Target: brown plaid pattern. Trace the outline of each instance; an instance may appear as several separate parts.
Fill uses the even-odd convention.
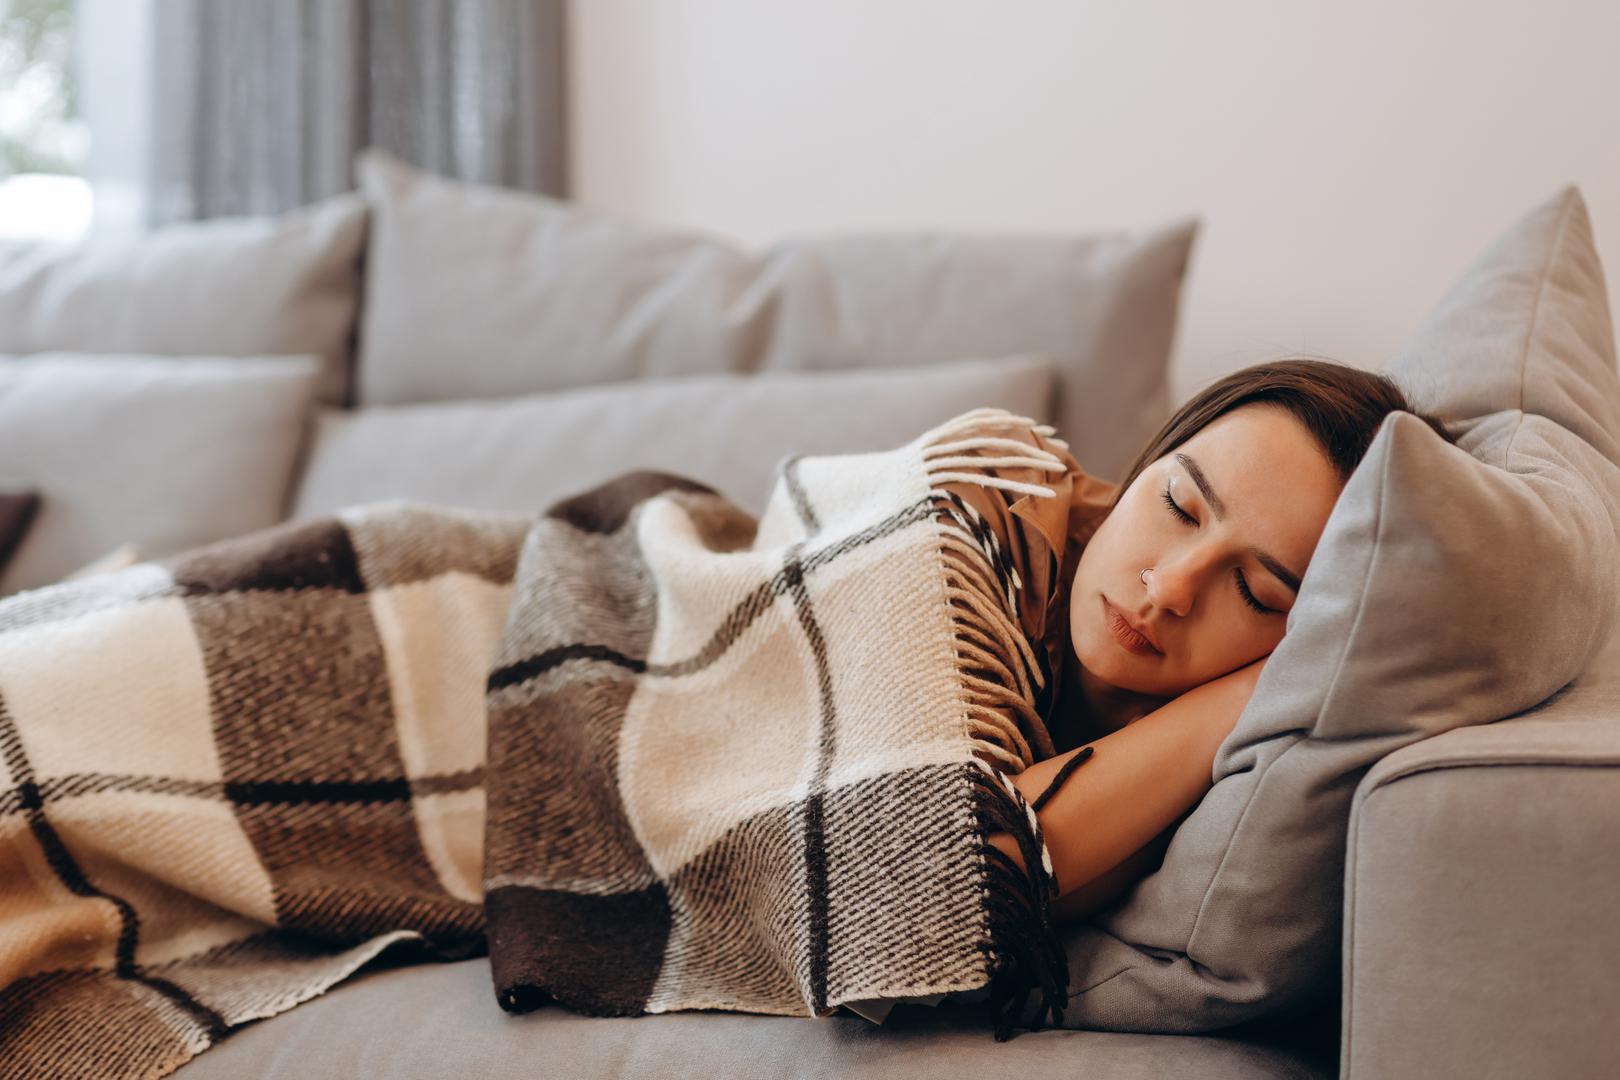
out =
[[[548,1000],[599,1016],[704,1008],[825,1016],[841,1002],[991,987],[998,1036],[1006,1036],[1015,997],[1037,989],[1055,1015],[1066,992],[1066,968],[1049,930],[1050,875],[1028,879],[984,840],[989,831],[1013,831],[1033,867],[1046,863],[1035,817],[997,767],[1020,738],[984,719],[985,670],[1028,705],[1042,678],[1021,637],[995,538],[939,480],[973,475],[1039,484],[1035,459],[961,447],[961,437],[1031,423],[996,410],[974,410],[890,453],[787,459],[762,519],[692,480],[654,471],[629,472],[532,517],[377,503],[0,601],[0,1063],[24,1076],[163,1076],[244,1022],[274,1015],[324,991],[396,941],[414,940],[426,959],[490,954],[500,1006],[522,1012]]]
[[[483,821],[484,679],[505,618],[515,558],[529,519],[379,503],[339,517],[286,525],[103,577],[18,594],[0,603],[0,1064],[0,1074],[32,1077],[165,1075],[241,1023],[282,1011],[325,990],[397,939],[419,938],[444,958],[474,955],[484,947],[480,854]]]

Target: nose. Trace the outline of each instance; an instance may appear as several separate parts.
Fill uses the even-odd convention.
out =
[[[1146,576],[1145,591],[1150,602],[1155,606],[1178,616],[1185,616],[1191,612],[1199,590],[1203,587],[1213,568],[1213,558],[1201,556],[1195,549],[1166,554]]]

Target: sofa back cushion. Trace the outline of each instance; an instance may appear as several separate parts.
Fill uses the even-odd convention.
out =
[[[1167,369],[1182,284],[1197,223],[1193,218],[1151,230],[1074,235],[886,233],[805,236],[749,253],[715,236],[642,224],[558,200],[438,178],[372,149],[356,165],[362,189],[373,208],[359,377],[360,404],[375,405],[522,394],[657,376],[934,364],[942,359],[1039,353],[1053,357],[1059,375],[1056,427],[1087,470],[1114,479],[1168,415]]]
[[[317,357],[183,358],[48,353],[22,358],[0,357],[0,458],[10,479],[40,492],[40,505],[32,525],[0,575],[0,595],[46,585],[128,543],[148,559],[271,525],[283,519],[319,373]]]
[[[327,513],[351,504],[392,498],[501,511],[535,513],[553,502],[629,469],[646,468],[675,471],[708,483],[757,516],[762,514],[780,459],[789,454],[849,453],[887,449],[955,415],[980,406],[999,406],[1044,423],[1051,421],[1054,369],[1048,358],[1033,356],[962,360],[914,368],[869,368],[848,371],[694,375],[633,381],[502,399],[322,410],[293,512],[301,518]]]
[[[89,353],[260,357],[281,354],[312,354],[322,358],[319,399],[335,405],[346,401],[351,345],[358,317],[360,260],[365,237],[366,204],[357,194],[345,193],[275,218],[231,218],[166,226],[142,237],[113,242],[0,244],[0,353],[15,355],[56,351]]]

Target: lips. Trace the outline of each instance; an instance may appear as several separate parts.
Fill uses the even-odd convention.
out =
[[[1115,640],[1126,650],[1138,655],[1158,657],[1163,655],[1162,651],[1144,629],[1136,625],[1103,596],[1102,601],[1106,621]]]

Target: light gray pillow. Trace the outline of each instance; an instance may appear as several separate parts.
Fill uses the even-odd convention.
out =
[[[713,374],[642,380],[509,399],[323,410],[294,507],[294,517],[314,517],[353,504],[392,497],[496,511],[536,512],[557,499],[631,468],[653,468],[678,472],[707,482],[756,515],[762,512],[779,459],[791,453],[824,454],[886,449],[971,408],[994,405],[1049,423],[1054,382],[1052,361],[1035,356],[961,360],[922,367],[747,375]]]
[[[656,376],[932,364],[944,358],[1038,353],[1054,357],[1060,379],[1055,424],[1083,467],[1112,479],[1169,414],[1167,370],[1180,293],[1197,221],[1191,218],[1161,228],[1082,235],[900,232],[793,237],[751,253],[712,235],[649,226],[551,199],[434,177],[370,150],[357,159],[358,180],[373,207],[357,400],[366,405],[505,396]]]
[[[1532,708],[1579,675],[1612,632],[1620,605],[1620,390],[1606,289],[1584,201],[1570,185],[1513,225],[1476,260],[1412,338],[1392,370],[1420,407],[1440,412],[1465,432],[1451,447],[1416,417],[1398,412],[1386,421],[1334,508],[1278,645],[1252,698],[1213,762],[1214,785],[1174,833],[1162,865],[1112,907],[1068,932],[1073,996],[1064,1024],[1084,1028],[1182,1033],[1204,1031],[1271,1014],[1299,1013],[1334,999],[1339,987],[1346,835],[1354,790],[1367,769],[1392,750],[1452,728],[1495,721]]]
[[[42,354],[23,358],[0,357],[0,458],[9,477],[41,492],[41,505],[29,531],[0,575],[0,595],[47,584],[127,543],[149,559],[274,524],[283,518],[299,450],[306,430],[319,368],[316,357],[199,358]]]
[[[140,237],[113,242],[0,244],[0,353],[23,354],[52,351],[187,356],[255,356],[315,354],[323,359],[319,399],[335,405],[346,401],[350,346],[358,315],[360,259],[365,238],[366,204],[356,193],[344,193],[276,218],[230,218],[169,226]]]

